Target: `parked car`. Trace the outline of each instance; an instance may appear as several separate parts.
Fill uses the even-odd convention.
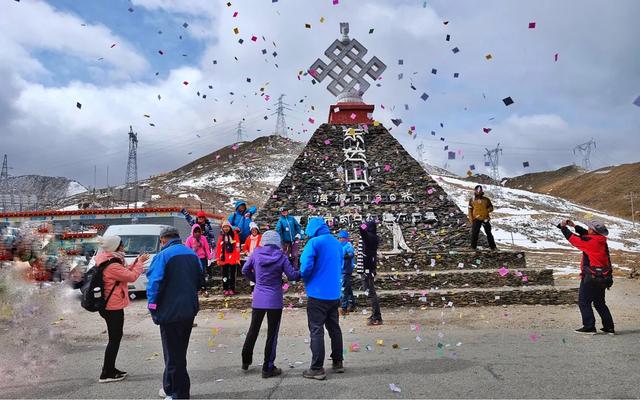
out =
[[[112,236],[116,235],[122,238],[127,265],[132,263],[139,254],[147,253],[151,256],[143,268],[145,272],[156,254],[159,252],[160,244],[160,232],[167,225],[147,224],[132,224],[130,225],[112,225],[107,228],[102,236]],[[145,292],[147,281],[146,274],[144,273],[133,283],[129,283],[128,288],[130,292]],[[85,268],[86,271],[95,265],[95,260],[93,258]]]

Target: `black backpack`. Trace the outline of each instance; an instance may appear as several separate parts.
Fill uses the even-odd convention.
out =
[[[120,262],[119,258],[111,258],[98,265],[91,268],[85,274],[83,283],[81,289],[81,306],[88,311],[95,312],[104,310],[111,296],[120,282],[116,282],[111,292],[105,300],[103,296],[104,287],[103,274],[104,270],[111,264]]]
[[[608,266],[600,267],[602,266],[587,266],[584,272],[585,282],[591,282],[597,287],[601,288],[610,289],[613,284],[613,272],[608,245],[606,245],[606,251],[608,259]]]

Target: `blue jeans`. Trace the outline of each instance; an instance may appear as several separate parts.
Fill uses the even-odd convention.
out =
[[[579,299],[578,303],[582,318],[584,328],[590,329],[595,328],[596,320],[593,312],[592,303],[601,318],[604,329],[614,329],[614,323],[610,312],[605,302],[605,288],[596,286],[593,282],[586,282],[582,278],[579,289]]]
[[[343,273],[342,278],[343,276],[342,285],[342,296],[341,307],[343,310],[347,310],[351,304],[351,310],[355,309],[356,305],[352,287],[352,275],[350,274]]]

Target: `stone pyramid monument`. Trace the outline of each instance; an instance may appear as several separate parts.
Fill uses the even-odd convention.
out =
[[[438,184],[389,132],[382,124],[372,120],[373,105],[364,104],[361,97],[366,76],[376,79],[386,67],[375,57],[368,62],[362,60],[367,49],[354,39],[348,39],[348,24],[341,24],[342,39],[334,42],[324,54],[332,61],[327,64],[318,59],[309,71],[319,81],[331,76],[329,91],[338,95],[338,103],[329,107],[329,122],[318,128],[277,188],[256,216],[260,223],[275,226],[281,206],[287,206],[304,227],[309,217],[322,216],[334,233],[341,229],[347,230],[356,243],[359,237],[358,228],[365,220],[379,220],[378,234],[381,238],[377,282],[381,304],[393,306],[407,305],[418,306],[532,304],[559,304],[574,303],[577,299],[576,291],[555,289],[551,270],[527,267],[523,252],[494,252],[469,250],[470,228],[466,215]],[[291,294],[287,301],[293,304],[304,304],[300,285],[289,290]],[[363,307],[367,299],[361,292],[358,302]],[[234,304],[243,303],[242,298],[233,298]],[[361,80],[360,92],[353,86]],[[360,287],[356,277],[353,288]]]

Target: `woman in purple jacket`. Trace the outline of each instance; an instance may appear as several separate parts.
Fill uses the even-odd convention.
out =
[[[247,259],[242,269],[242,273],[246,278],[255,283],[253,294],[251,322],[242,351],[242,369],[246,371],[253,360],[253,351],[265,314],[267,315],[268,325],[267,339],[264,354],[264,362],[262,368],[262,377],[267,378],[280,375],[283,371],[274,365],[276,354],[277,340],[282,313],[283,303],[282,274],[284,273],[290,281],[296,281],[300,279],[300,272],[293,268],[286,255],[281,249],[281,240],[279,234],[272,229],[264,233],[261,240],[261,247],[255,249],[251,256]]]

